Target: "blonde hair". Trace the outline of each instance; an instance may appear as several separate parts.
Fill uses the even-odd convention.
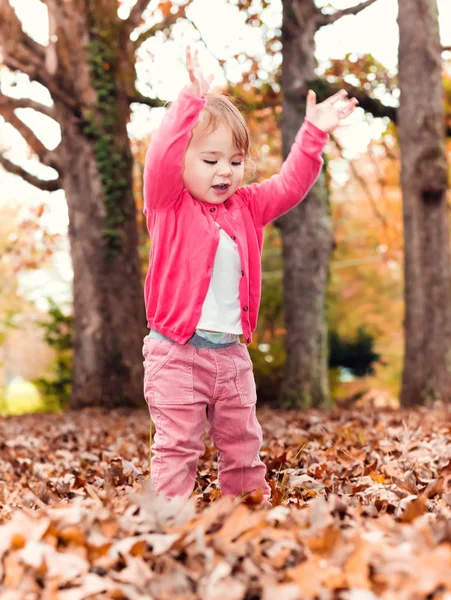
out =
[[[205,134],[209,133],[215,129],[221,123],[228,125],[232,132],[233,143],[236,149],[244,154],[245,159],[249,158],[251,143],[250,132],[246,120],[239,110],[231,97],[221,93],[206,93],[206,104],[201,113],[201,119],[200,123],[205,127]]]

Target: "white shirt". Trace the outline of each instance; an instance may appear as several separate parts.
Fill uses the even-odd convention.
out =
[[[237,245],[220,226],[216,223],[220,230],[220,238],[214,262],[213,270],[208,291],[203,305],[200,319],[197,326],[198,329],[216,331],[239,335],[243,333],[241,322],[241,309],[239,295],[239,285],[241,277],[241,263]]]

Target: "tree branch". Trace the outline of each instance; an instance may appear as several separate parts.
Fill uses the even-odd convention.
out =
[[[154,36],[157,31],[162,31],[170,27],[176,23],[178,19],[186,16],[185,11],[185,6],[181,4],[178,8],[177,12],[173,14],[171,13],[167,16],[160,22],[154,25],[147,30],[140,34],[137,39],[134,43],[135,51],[148,39]]]
[[[135,5],[131,10],[128,18],[125,22],[127,27],[130,32],[137,28],[141,22],[142,16],[144,12],[149,4],[150,0],[137,0]]]
[[[8,0],[0,0],[0,21],[2,25],[0,28],[0,46],[2,47],[5,59],[5,65],[7,57],[14,57],[14,61],[16,65],[21,65],[21,67],[15,67],[26,72],[31,69],[36,73],[39,71],[42,77],[45,78],[45,48],[30,37],[23,31],[21,23],[17,16],[15,11]]]
[[[36,70],[32,65],[24,65],[17,61],[14,56],[4,56],[3,64],[13,71],[19,71],[27,75],[31,80],[39,83],[46,87],[54,100],[58,99],[67,107],[71,110],[77,107],[77,100],[66,93],[55,83],[53,81],[51,77],[43,76],[42,75],[41,71]],[[1,39],[0,41],[0,47],[1,45]]]
[[[446,46],[442,47],[442,48],[441,52],[445,52],[446,51],[451,52],[451,44],[450,46]]]
[[[316,21],[316,30],[324,26],[329,25],[335,22],[341,18],[345,16],[352,15],[356,15],[363,10],[368,7],[372,5],[377,0],[366,0],[355,6],[347,8],[348,9],[339,10],[334,13],[329,15],[322,13]]]
[[[0,96],[0,114],[17,130],[40,159],[47,153],[47,149],[34,133],[22,120],[18,118],[14,111],[16,107],[9,97],[4,96]]]
[[[314,90],[317,93],[318,103],[342,89],[347,90],[350,97],[355,97],[359,102],[359,106],[376,118],[387,117],[396,125],[398,121],[398,108],[384,105],[378,100],[369,96],[365,91],[354,87],[345,82],[341,85],[331,84],[324,80],[320,80],[320,86]],[[445,129],[445,135],[451,138],[451,125]],[[295,97],[300,98],[297,94]]]
[[[387,117],[396,124],[398,119],[398,112],[396,107],[384,105],[381,101],[371,97],[361,89],[355,88],[345,83],[342,85],[332,89],[338,90],[341,89],[345,89],[348,91],[349,95],[355,97],[359,102],[359,106],[367,112],[371,113],[374,117]]]
[[[55,109],[51,105],[51,107],[42,104],[29,98],[14,98],[10,96],[4,95],[0,93],[0,104],[3,97],[8,98],[8,99],[14,107],[15,109],[22,108],[30,108],[47,116],[51,118],[56,120]]]
[[[135,90],[134,94],[128,96],[128,100],[130,104],[133,103],[139,103],[144,104],[152,108],[165,106],[166,103],[159,99],[156,99],[145,96],[136,90]]]
[[[31,80],[36,81],[46,87],[54,98],[60,99],[64,104],[72,109],[77,105],[76,99],[64,93],[56,83],[46,68],[45,47],[36,42],[23,31],[21,23],[8,0],[0,0],[0,47],[3,52],[3,64],[13,71],[19,71],[27,75]]]
[[[15,113],[15,109],[22,107],[17,105],[17,101],[13,98],[4,95],[0,95],[0,113],[9,124],[13,126],[24,139],[37,156],[42,163],[59,171],[60,165],[60,161],[58,155],[55,151],[50,151],[39,139],[35,134]]]
[[[368,198],[375,217],[381,222],[384,229],[387,230],[387,219],[385,215],[379,210],[377,202],[372,193],[372,191],[366,180],[359,172],[354,161],[348,159],[348,163],[353,174],[355,178],[361,186]],[[344,150],[342,145],[334,134],[330,134],[330,138],[336,145],[342,157],[343,157]]]
[[[28,183],[41,190],[46,191],[56,191],[63,188],[62,182],[60,178],[53,180],[42,180],[31,174],[20,166],[13,163],[0,154],[0,165],[8,172],[18,176]]]
[[[44,155],[47,150],[40,140],[36,137],[29,127],[24,123],[12,112],[3,111],[3,109],[0,105],[0,114],[2,114],[7,122],[11,124],[20,134],[39,158]]]

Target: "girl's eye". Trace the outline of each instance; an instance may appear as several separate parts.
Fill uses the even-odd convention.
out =
[[[217,161],[212,161],[206,160],[202,161],[206,163],[206,164],[213,165],[217,164]],[[241,162],[231,162],[232,166],[239,166],[243,163]]]

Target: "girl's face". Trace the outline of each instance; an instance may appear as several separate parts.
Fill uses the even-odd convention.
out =
[[[203,124],[199,123],[193,129],[192,137],[185,154],[184,161],[183,181],[186,188],[196,200],[213,204],[221,204],[235,193],[242,181],[244,173],[244,153],[236,149],[233,144],[232,130],[226,125],[221,123],[213,132],[205,134]]]

